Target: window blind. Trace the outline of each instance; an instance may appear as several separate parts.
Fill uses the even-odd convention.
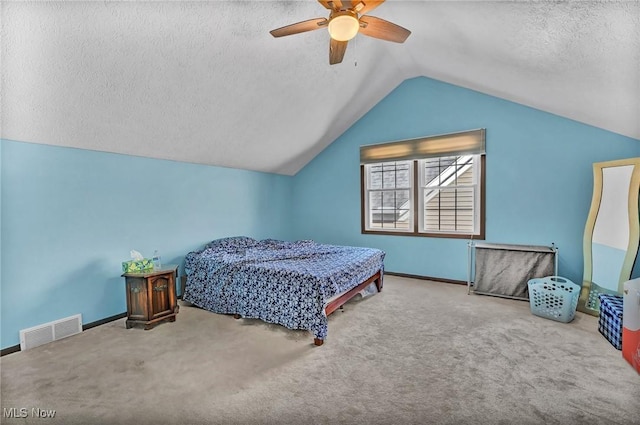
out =
[[[485,154],[485,129],[478,129],[469,131],[433,136],[425,137],[372,145],[360,146],[360,160],[361,164],[374,163],[384,161],[399,161],[435,157],[439,157],[447,155],[466,155]]]

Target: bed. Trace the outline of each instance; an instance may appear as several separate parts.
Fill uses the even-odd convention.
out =
[[[253,318],[295,329],[308,330],[314,334],[314,345],[322,345],[327,335],[327,316],[333,312],[358,293],[381,292],[383,283],[383,262],[385,253],[379,249],[320,244],[310,240],[289,242],[271,239],[259,240],[243,236],[213,240],[201,250],[188,253],[185,258],[186,283],[183,295],[184,300],[196,306],[216,313],[231,314],[238,318]]]

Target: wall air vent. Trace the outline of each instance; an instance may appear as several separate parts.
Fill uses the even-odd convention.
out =
[[[82,332],[82,318],[80,314],[72,316],[36,326],[26,329],[20,331],[20,346],[21,350],[25,350],[29,349]]]

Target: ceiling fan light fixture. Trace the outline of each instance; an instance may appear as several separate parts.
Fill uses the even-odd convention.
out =
[[[355,37],[358,32],[360,24],[355,14],[350,11],[341,11],[334,14],[329,21],[328,28],[331,38],[338,41],[348,41]]]

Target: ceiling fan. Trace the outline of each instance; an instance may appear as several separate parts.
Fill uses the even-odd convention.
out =
[[[270,31],[274,37],[279,37],[291,35],[327,27],[331,37],[330,42],[329,60],[331,65],[342,62],[348,42],[359,33],[367,36],[399,43],[403,43],[412,32],[398,25],[373,16],[364,15],[381,4],[386,0],[318,0],[324,7],[330,10],[329,18],[316,18],[292,24]]]

